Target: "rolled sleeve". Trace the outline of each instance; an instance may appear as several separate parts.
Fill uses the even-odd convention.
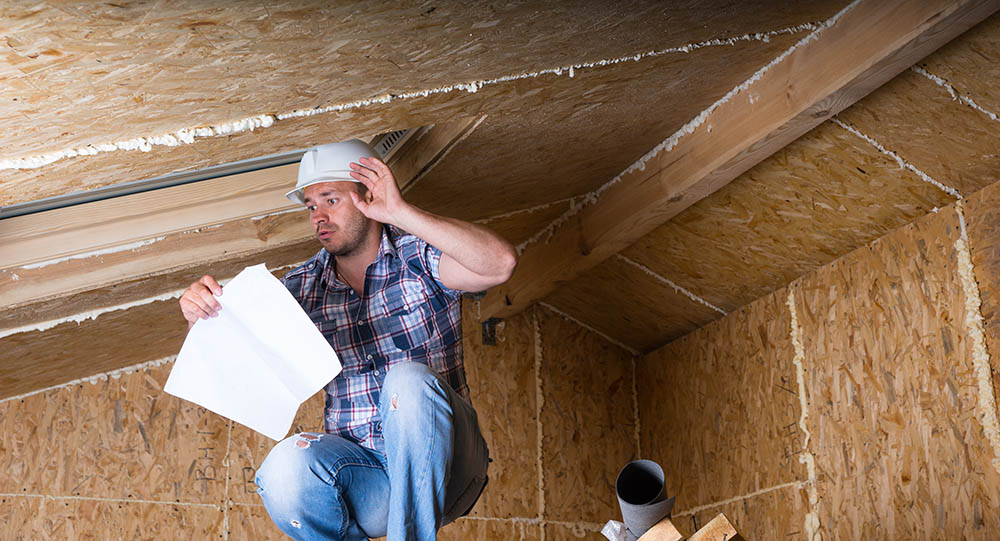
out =
[[[444,285],[441,279],[439,269],[442,252],[437,248],[424,242],[424,248],[422,251],[422,259],[425,266],[432,278],[444,293],[453,298],[461,296],[462,291],[451,289]]]

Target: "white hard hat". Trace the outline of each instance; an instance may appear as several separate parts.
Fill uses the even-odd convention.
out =
[[[379,158],[379,154],[369,145],[360,139],[353,139],[347,141],[322,145],[307,150],[301,158],[296,186],[286,194],[287,198],[296,203],[304,204],[303,190],[307,187],[317,183],[338,181],[359,182],[350,175],[351,170],[349,164],[353,162],[358,162],[361,157]]]

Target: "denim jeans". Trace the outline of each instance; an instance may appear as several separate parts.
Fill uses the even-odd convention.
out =
[[[386,535],[389,541],[433,540],[439,527],[467,513],[477,500],[486,482],[488,451],[478,425],[477,415],[470,403],[452,390],[435,372],[423,364],[408,362],[394,366],[386,376],[381,392],[379,411],[382,419],[385,454],[362,447],[337,435],[304,433],[294,435],[278,443],[267,456],[255,476],[258,491],[271,518],[284,533],[296,539],[358,540]]]

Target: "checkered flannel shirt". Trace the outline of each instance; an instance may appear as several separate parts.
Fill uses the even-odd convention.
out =
[[[469,397],[463,361],[461,317],[461,292],[448,289],[441,282],[438,270],[441,251],[420,239],[390,226],[384,226],[377,257],[367,270],[364,297],[360,299],[352,287],[336,278],[335,259],[322,249],[307,262],[289,272],[282,280],[339,356],[344,370],[326,386],[325,431],[384,453],[380,416],[377,409],[386,373],[396,364],[409,361],[420,362],[434,369],[460,396]]]

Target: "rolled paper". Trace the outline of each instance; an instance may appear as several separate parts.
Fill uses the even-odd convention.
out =
[[[636,460],[625,465],[619,473],[616,482],[616,490],[626,530],[626,540],[635,541],[653,526],[669,515],[674,503],[674,498],[667,498],[665,490],[665,478],[663,470],[657,463],[650,460]]]

